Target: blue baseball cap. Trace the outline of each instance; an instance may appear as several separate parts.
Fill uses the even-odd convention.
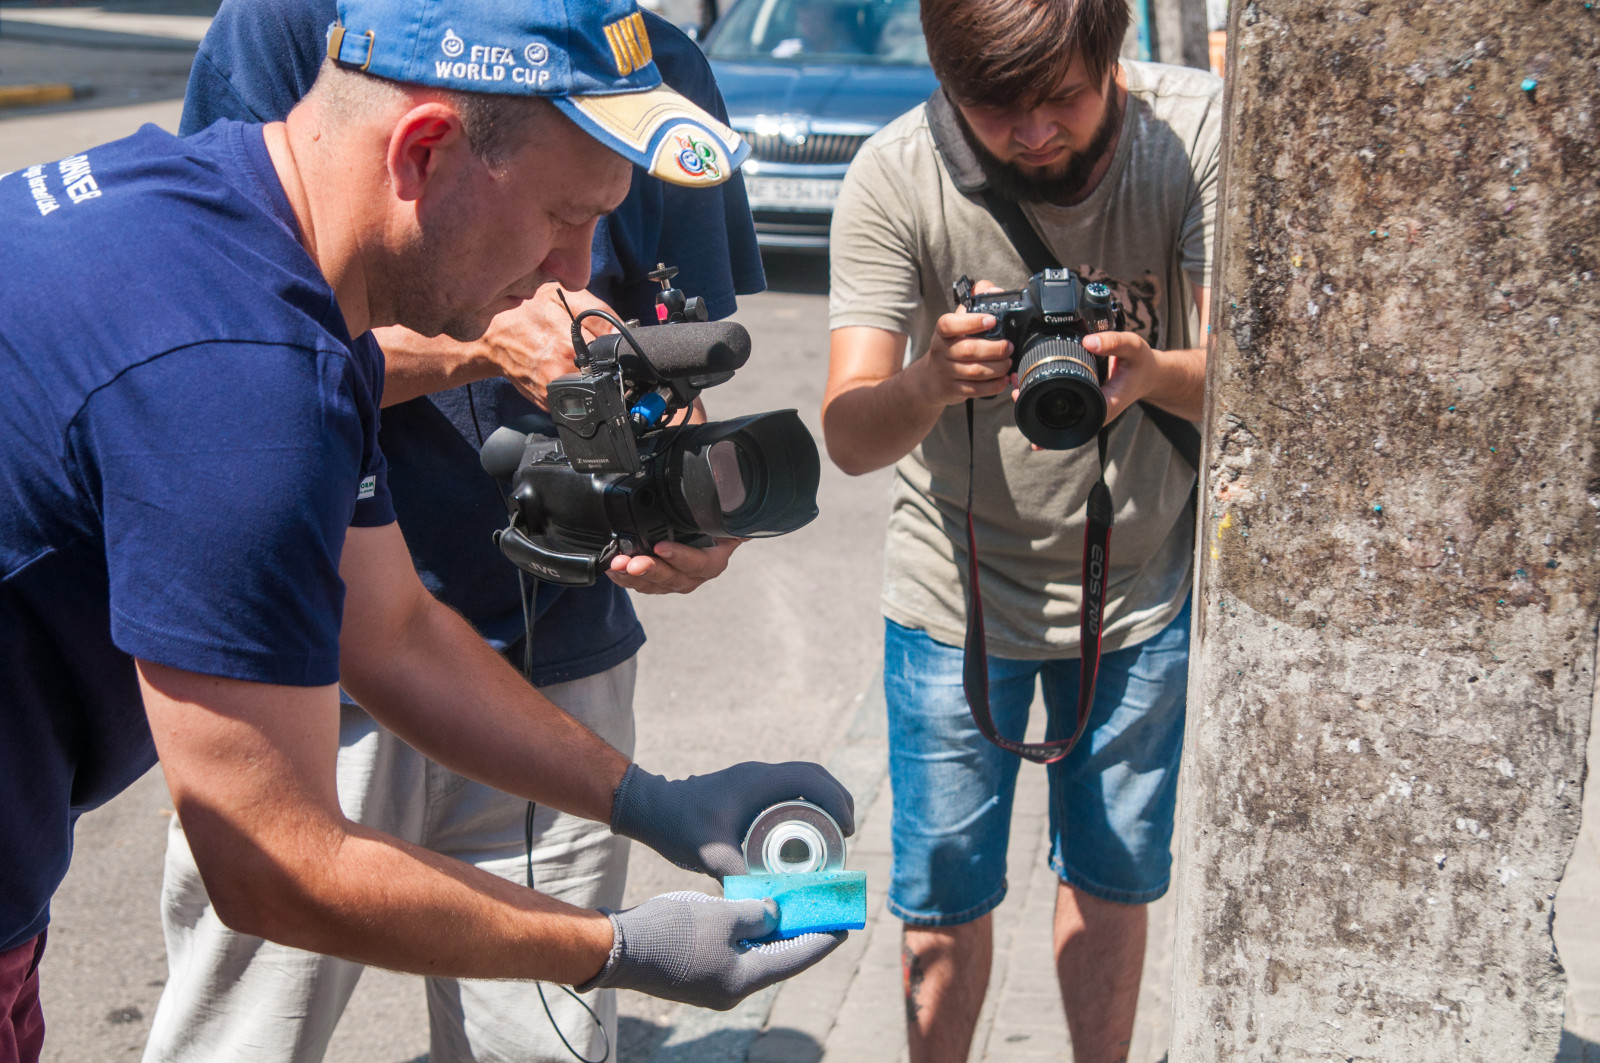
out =
[[[727,179],[749,154],[749,146],[732,129],[661,82],[637,0],[338,0],[338,19],[328,33],[328,56],[340,64],[395,81],[457,91],[546,97],[578,126],[657,178],[686,186],[715,185]]]

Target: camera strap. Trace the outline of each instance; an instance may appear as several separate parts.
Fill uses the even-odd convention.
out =
[[[963,667],[963,688],[975,723],[986,740],[1033,763],[1051,764],[1067,756],[1085,732],[1091,711],[1099,667],[1109,565],[1110,539],[1114,524],[1114,508],[1104,476],[1109,430],[1103,426],[1096,439],[1101,472],[1087,499],[1079,631],[1081,660],[1076,726],[1070,738],[1033,743],[1012,740],[997,732],[988,697],[987,653],[978,560],[972,512],[974,473],[974,399],[966,400],[969,459],[966,511],[968,612]]]

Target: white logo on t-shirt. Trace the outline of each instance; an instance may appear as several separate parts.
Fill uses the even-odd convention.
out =
[[[368,476],[360,481],[357,499],[362,500],[370,499],[375,497],[376,481],[376,476]]]

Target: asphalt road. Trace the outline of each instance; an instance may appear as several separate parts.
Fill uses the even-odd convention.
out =
[[[107,48],[19,37],[9,34],[4,8],[0,8],[0,86],[42,83],[65,83],[87,88],[88,93],[72,103],[44,108],[20,108],[0,110],[0,117],[51,114],[176,99],[183,96],[193,55],[193,47]]]

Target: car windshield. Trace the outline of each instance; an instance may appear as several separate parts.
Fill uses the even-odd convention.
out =
[[[708,53],[712,59],[731,60],[757,59],[792,63],[837,62],[928,66],[928,56],[920,22],[918,0],[741,0],[723,20],[708,43]]]

